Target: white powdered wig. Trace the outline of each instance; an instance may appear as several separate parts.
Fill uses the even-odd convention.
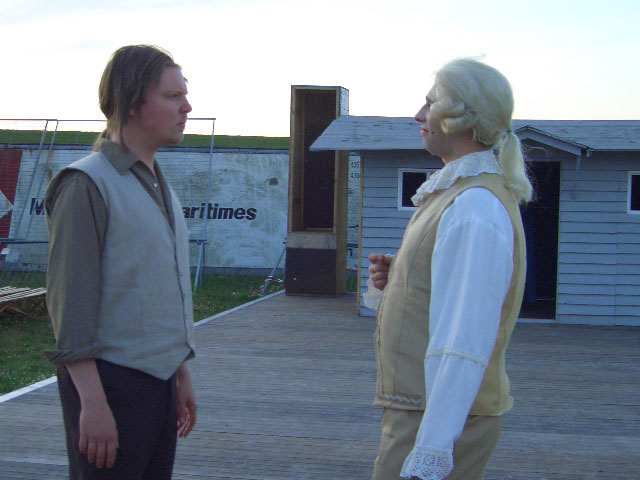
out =
[[[474,140],[497,151],[499,160],[507,186],[514,194],[520,203],[525,203],[531,200],[533,192],[527,173],[519,139],[511,130],[511,125],[514,101],[511,87],[507,79],[496,69],[474,59],[458,59],[448,63],[436,73],[435,86],[435,101],[431,107],[431,114],[440,119],[444,133],[454,133],[472,129]]]

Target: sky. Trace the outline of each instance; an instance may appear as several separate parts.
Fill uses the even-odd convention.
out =
[[[0,41],[3,65],[0,77],[0,118],[102,119],[97,100],[98,82],[112,51],[127,44],[154,44],[170,51],[188,79],[192,117],[216,117],[216,134],[238,135],[289,136],[290,85],[338,85],[349,89],[349,114],[411,118],[419,109],[439,67],[455,57],[476,57],[502,71],[512,84],[515,100],[514,119],[640,119],[640,3],[636,0],[320,0],[0,0]]]

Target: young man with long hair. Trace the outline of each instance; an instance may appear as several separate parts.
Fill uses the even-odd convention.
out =
[[[187,99],[187,86],[180,68],[166,51],[152,46],[140,45],[119,48],[112,56],[105,69],[99,86],[99,102],[108,124],[96,142],[92,154],[67,166],[51,181],[45,199],[49,237],[49,263],[47,277],[47,303],[56,339],[56,349],[46,354],[56,367],[66,433],[70,478],[171,479],[177,437],[188,435],[196,422],[196,402],[186,361],[194,356],[193,329],[187,230],[178,198],[167,183],[154,156],[159,148],[180,142],[191,107]]]

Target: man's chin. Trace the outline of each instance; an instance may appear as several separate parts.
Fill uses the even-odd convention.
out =
[[[178,144],[181,143],[184,138],[184,134],[179,134],[181,135],[177,135],[172,138],[168,138],[166,144],[165,142],[165,146],[173,146]]]

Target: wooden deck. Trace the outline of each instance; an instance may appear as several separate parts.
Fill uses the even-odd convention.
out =
[[[281,294],[196,327],[198,356],[191,365],[199,405],[197,426],[188,439],[179,441],[174,479],[317,479],[346,480],[370,478],[378,444],[380,411],[371,407],[375,386],[375,367],[372,338],[375,320],[355,316],[355,298],[351,295],[336,299],[285,296]],[[549,324],[519,324],[507,355],[516,406],[507,418],[504,431],[485,478],[527,480],[594,479],[640,479],[640,328],[568,326]],[[0,479],[48,479],[67,478],[64,436],[56,384],[52,384],[0,404]]]

